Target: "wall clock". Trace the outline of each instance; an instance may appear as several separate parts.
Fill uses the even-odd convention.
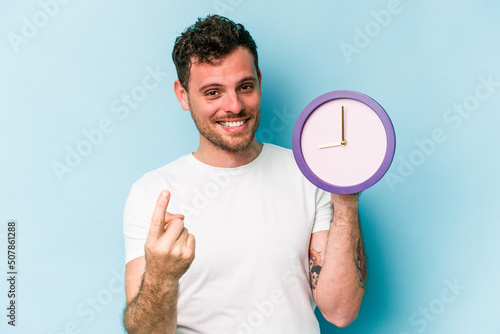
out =
[[[343,90],[338,90],[324,94],[311,101],[300,114],[295,124],[292,141],[292,146],[295,159],[300,170],[310,182],[322,189],[331,193],[342,194],[348,194],[360,192],[372,186],[381,179],[391,165],[395,150],[395,133],[391,120],[383,108],[374,100],[368,96],[358,92]]]

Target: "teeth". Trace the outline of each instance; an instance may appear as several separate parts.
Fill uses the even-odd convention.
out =
[[[237,127],[242,125],[246,122],[244,121],[240,121],[236,122],[218,122],[222,125],[226,127]]]

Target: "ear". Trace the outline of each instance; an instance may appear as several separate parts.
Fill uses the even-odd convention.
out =
[[[179,80],[174,81],[174,91],[177,98],[183,110],[190,110],[188,99],[189,101],[189,98],[188,93],[181,84]]]
[[[261,87],[262,77],[260,69],[257,69],[257,73],[258,81],[259,85],[260,97],[262,97],[262,92]]]

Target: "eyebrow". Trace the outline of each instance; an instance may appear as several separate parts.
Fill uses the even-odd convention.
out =
[[[203,86],[198,89],[199,92],[203,92],[205,90],[209,88],[221,87],[223,86],[222,84],[214,83],[211,83],[207,84]]]
[[[217,83],[209,83],[200,87],[198,91],[201,92],[209,88],[223,87],[224,85]],[[257,78],[254,76],[249,76],[242,79],[238,82],[238,85],[248,81],[252,81],[255,85],[257,82]]]
[[[240,84],[247,81],[252,81],[253,83],[257,83],[257,78],[254,76],[250,76],[246,77],[239,81]]]

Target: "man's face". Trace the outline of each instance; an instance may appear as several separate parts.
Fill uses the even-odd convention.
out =
[[[254,140],[254,135],[260,121],[260,106],[262,93],[260,89],[261,77],[260,72],[255,68],[252,54],[248,49],[241,47],[222,59],[215,61],[211,64],[193,62],[191,66],[188,92],[181,88],[180,84],[176,83],[176,93],[182,107],[186,110],[190,110],[191,114],[201,136],[201,144],[208,144],[227,151],[240,151],[248,147]]]

